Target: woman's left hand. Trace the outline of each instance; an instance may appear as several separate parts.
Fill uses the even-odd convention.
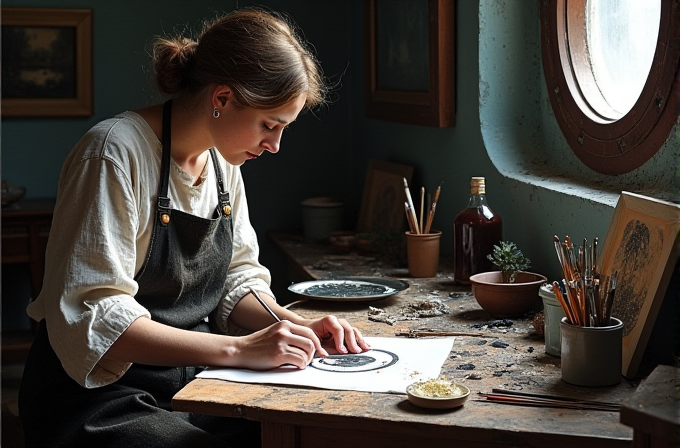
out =
[[[304,325],[312,329],[319,338],[323,341],[332,339],[336,350],[340,353],[360,353],[371,349],[370,345],[364,340],[360,331],[356,328],[352,326],[344,319],[339,319],[335,316],[329,315],[319,319],[308,320]]]

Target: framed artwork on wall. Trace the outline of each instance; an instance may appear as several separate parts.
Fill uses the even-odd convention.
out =
[[[386,230],[399,230],[404,228],[406,216],[404,206],[405,199],[404,178],[410,184],[414,170],[412,166],[377,160],[370,160],[368,166],[357,229],[358,232],[371,232],[377,229]]]
[[[432,127],[451,127],[455,125],[455,45],[454,0],[365,0],[365,54],[366,60],[365,93],[366,115],[371,118]]]
[[[2,117],[72,116],[92,116],[92,9],[20,8],[2,7]]]
[[[617,271],[617,283],[611,315],[619,319],[624,323],[623,334],[622,375],[628,378],[635,378],[673,271],[680,255],[680,205],[628,192],[622,192],[617,204],[603,247],[601,272],[607,276]]]

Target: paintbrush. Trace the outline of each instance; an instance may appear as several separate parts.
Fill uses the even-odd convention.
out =
[[[574,314],[570,306],[567,301],[563,295],[558,282],[554,281],[552,285],[553,285],[553,291],[558,301],[561,305],[570,324],[575,325],[577,320],[574,318]]]
[[[564,258],[562,253],[561,244],[559,237],[556,234],[554,237],[554,245],[560,266],[563,268],[563,273],[564,271],[564,264],[565,266]]]
[[[424,233],[429,233],[433,219],[435,213],[438,200],[440,195],[441,189],[441,183],[436,190],[434,196],[428,215],[427,221]]]
[[[492,389],[492,393],[479,393],[479,395],[484,397],[489,401],[506,404],[513,404],[543,407],[554,407],[558,408],[598,410],[615,412],[619,411],[619,404],[610,402],[602,402],[550,395],[525,393],[499,389]]]
[[[407,202],[405,202],[405,209],[406,217],[409,227],[411,233],[416,233],[413,224],[412,220],[412,216],[410,208]]]
[[[274,312],[259,295],[251,286],[250,291],[258,301],[265,309],[277,322],[281,322],[281,320]]]
[[[421,187],[420,202],[420,215],[419,228],[422,231],[423,227],[424,204],[425,196],[425,191],[424,187]],[[427,233],[428,232],[421,232],[423,233]]]
[[[523,392],[511,390],[507,390],[498,388],[492,388],[492,393],[497,393],[509,395],[548,399],[556,399],[561,401],[565,401],[581,403],[593,404],[598,405],[615,407],[619,408],[619,404],[614,402],[606,402],[591,400],[586,400],[577,398],[544,394],[539,394],[527,392]]]
[[[496,403],[528,406],[537,407],[546,407],[566,409],[585,410],[596,410],[614,412],[620,411],[618,407],[575,402],[557,400],[510,396],[499,394],[486,394],[480,393],[480,396],[486,397],[486,400],[475,400],[478,401],[488,401]]]
[[[420,230],[418,226],[418,222],[417,218],[415,214],[415,210],[412,199],[409,187],[406,178],[403,178],[405,192],[411,215],[413,220],[415,232],[416,234],[420,234]]]
[[[616,290],[618,271],[615,271],[612,275],[610,280],[608,279],[606,287],[604,293],[606,295],[605,308],[603,315],[603,325],[608,326],[611,316],[613,302]]]
[[[458,331],[447,331],[425,330],[413,330],[403,331],[404,330],[395,332],[395,336],[405,336],[411,338],[425,337],[432,336],[459,336],[482,337],[488,337],[486,338],[493,336],[489,333],[470,332]]]

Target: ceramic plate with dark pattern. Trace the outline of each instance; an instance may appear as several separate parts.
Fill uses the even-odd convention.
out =
[[[310,299],[332,301],[367,301],[380,299],[389,297],[408,288],[408,283],[400,280],[376,277],[348,277],[344,278],[337,278],[316,280],[297,283],[291,285],[287,288],[293,292]]]

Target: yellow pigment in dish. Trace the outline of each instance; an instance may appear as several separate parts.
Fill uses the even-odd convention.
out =
[[[443,379],[431,379],[426,381],[414,384],[411,390],[414,394],[425,397],[436,398],[452,398],[462,396],[464,391],[453,382]]]

